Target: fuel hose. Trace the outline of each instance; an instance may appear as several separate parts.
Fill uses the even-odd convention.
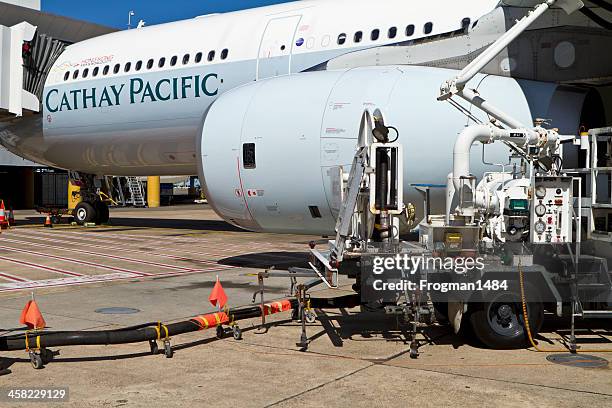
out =
[[[237,321],[259,317],[263,314],[270,315],[298,308],[298,301],[294,299],[286,299],[279,301],[267,303],[262,307],[258,305],[238,308],[225,311],[198,316],[185,321],[166,324],[160,322],[143,324],[114,330],[94,331],[30,331],[25,333],[0,337],[0,351],[35,350],[52,347],[69,346],[103,345],[126,344],[168,339],[173,336],[204,330],[227,324],[232,324]]]

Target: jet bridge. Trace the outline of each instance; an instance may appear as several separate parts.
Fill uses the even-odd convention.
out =
[[[40,102],[37,96],[25,89],[24,72],[25,71],[23,54],[29,50],[30,45],[34,39],[37,28],[26,22],[24,22],[11,27],[0,26],[0,120],[6,120],[15,117],[20,117],[29,111],[35,113],[40,111]]]
[[[0,121],[9,120],[13,118],[40,112],[41,105],[40,100],[42,96],[45,80],[52,65],[64,50],[68,43],[37,32],[37,28],[29,23],[24,22],[10,27],[0,26]]]

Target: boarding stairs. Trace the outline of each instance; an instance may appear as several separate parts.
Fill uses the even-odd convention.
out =
[[[130,194],[130,199],[126,201],[135,207],[145,207],[146,205],[145,194],[143,185],[138,177],[127,177],[127,183]]]

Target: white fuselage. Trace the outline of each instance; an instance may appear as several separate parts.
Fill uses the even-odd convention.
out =
[[[5,146],[26,158],[53,166],[95,174],[116,175],[189,175],[197,173],[196,139],[205,113],[218,96],[231,89],[260,79],[325,68],[326,62],[341,55],[368,48],[394,45],[458,30],[496,8],[497,0],[475,0],[456,2],[433,0],[426,3],[401,0],[306,0],[231,13],[199,17],[189,20],[115,33],[91,39],[68,47],[55,63],[47,79],[42,97],[43,115],[5,128],[0,137]]]

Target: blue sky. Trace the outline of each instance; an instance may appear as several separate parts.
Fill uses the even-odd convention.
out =
[[[154,0],[114,0],[94,1],[72,0],[42,0],[42,9],[47,12],[97,23],[122,29],[127,27],[128,16],[129,10],[134,10],[136,14],[133,21],[135,25],[142,18],[148,25],[189,18],[199,15],[219,12],[223,12],[285,2],[288,0],[174,0],[170,1]]]

